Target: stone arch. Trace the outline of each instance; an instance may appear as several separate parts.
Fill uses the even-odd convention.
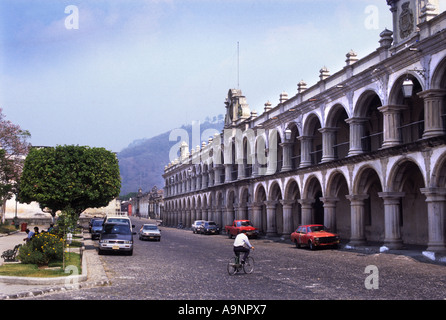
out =
[[[291,227],[294,231],[301,223],[301,204],[297,201],[301,199],[301,194],[299,184],[297,180],[291,177],[286,184],[284,191],[284,196],[285,204],[292,204],[291,213]]]
[[[302,223],[309,224],[307,223],[324,224],[324,210],[322,201],[323,193],[322,185],[318,178],[314,175],[307,178],[303,191],[303,200],[307,201],[306,205],[311,205],[310,207],[306,206],[304,211],[304,205],[302,208]]]
[[[288,124],[286,128],[290,130],[291,130],[291,137],[289,141],[287,142],[291,143],[290,158],[291,156],[291,167],[292,169],[296,169],[299,167],[301,158],[301,144],[299,139],[298,138],[301,134],[300,130],[299,132],[299,127],[297,123],[293,121]]]
[[[398,196],[400,202],[399,219],[398,223],[400,228],[401,239],[403,243],[411,244],[424,245],[428,243],[428,217],[426,199],[420,189],[424,188],[426,184],[426,180],[419,165],[415,160],[408,158],[403,158],[392,167],[389,177],[389,190],[394,191]]]
[[[303,133],[304,139],[307,139],[309,144],[309,158],[310,159],[306,160],[310,162],[305,165],[316,164],[322,161],[322,150],[323,149],[322,142],[322,134],[320,130],[322,127],[322,122],[320,118],[315,112],[309,114],[305,121],[303,129]]]
[[[249,205],[251,201],[251,197],[248,186],[244,186],[239,189],[239,198],[238,215],[238,219],[250,219],[248,216],[248,205]]]
[[[446,188],[446,152],[440,156],[436,162],[432,171],[432,178],[430,179],[432,188],[433,187]]]
[[[349,119],[350,122],[357,121],[361,128],[360,132],[361,140],[361,150],[364,152],[374,151],[381,148],[383,140],[383,114],[377,109],[382,106],[382,102],[378,94],[372,90],[365,90],[358,99],[354,109],[354,115],[353,119]]]
[[[335,170],[330,175],[327,181],[326,194],[323,199],[324,205],[324,223],[327,228],[339,234],[341,238],[348,238],[351,232],[351,224],[350,203],[347,197],[350,193],[349,190],[348,181],[343,172],[339,170]]]
[[[418,94],[424,90],[423,85],[424,81],[421,80],[418,74],[409,71],[408,73],[401,76],[395,81],[390,92],[389,99],[389,107],[399,109],[400,116],[399,117],[399,138],[402,143],[409,143],[421,139],[424,131],[424,101]],[[404,97],[403,90],[403,82],[408,79],[411,80],[413,84],[413,92],[411,97]]]
[[[327,116],[325,128],[327,132],[328,137],[333,137],[333,141],[326,139],[330,144],[326,147],[331,149],[327,153],[334,158],[344,158],[348,155],[349,149],[350,132],[350,128],[346,120],[349,118],[348,111],[342,104],[336,104],[331,107]]]
[[[267,205],[266,207],[267,211],[267,234],[272,235],[283,234],[283,208],[281,200],[283,200],[281,184],[278,181],[274,180],[269,187],[269,191]]]
[[[354,183],[350,200],[353,204],[356,200],[356,203],[363,201],[362,202],[364,210],[363,221],[363,225],[359,226],[364,229],[364,238],[370,241],[383,241],[384,239],[385,228],[384,213],[384,205],[383,200],[380,196],[381,192],[384,190],[383,185],[384,184],[376,169],[370,165],[363,165],[358,171]]]
[[[446,89],[446,57],[444,57],[439,63],[436,67],[432,74],[431,87],[433,89]]]
[[[253,225],[258,228],[260,232],[264,233],[267,230],[266,207],[267,196],[266,189],[265,185],[263,183],[259,183],[255,186],[254,191],[254,204],[257,208],[258,212],[257,216],[254,217]]]

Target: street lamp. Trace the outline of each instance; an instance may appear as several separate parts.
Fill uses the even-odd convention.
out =
[[[405,98],[409,98],[412,97],[414,84],[412,80],[411,80],[407,77],[405,81],[404,81],[402,86],[403,92],[403,94]]]
[[[292,133],[292,132],[288,127],[285,131],[285,137],[287,141],[290,141]]]

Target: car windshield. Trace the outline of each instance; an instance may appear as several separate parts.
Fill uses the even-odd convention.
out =
[[[249,221],[241,221],[237,223],[237,226],[251,226]]]
[[[110,218],[106,221],[109,222],[114,222],[125,223],[129,224],[129,220],[128,219],[116,218]]]
[[[92,224],[92,226],[102,226],[103,222],[102,220],[94,220]]]
[[[143,230],[157,230],[159,229],[155,226],[149,226],[151,225],[147,226],[147,225],[143,227]]]
[[[131,234],[130,228],[126,225],[120,225],[110,224],[106,224],[104,227],[104,233],[107,234]]]
[[[207,225],[212,226],[216,225],[216,223],[214,222],[208,222]]]
[[[316,232],[325,231],[325,227],[323,226],[313,226],[311,227],[310,228],[310,232]]]

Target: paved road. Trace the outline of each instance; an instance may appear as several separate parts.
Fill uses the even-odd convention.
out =
[[[281,243],[263,239],[253,240],[253,244],[256,248],[252,255],[256,261],[256,270],[250,275],[240,274],[230,277],[226,271],[226,262],[232,255],[232,241],[223,235],[215,236],[194,234],[190,231],[162,227],[162,238],[161,242],[141,241],[135,237],[135,247],[133,256],[115,255],[101,256],[112,285],[104,287],[89,288],[39,296],[34,299],[125,300],[157,299],[170,300],[230,300],[234,299],[251,300],[282,300],[287,299],[298,300],[327,299],[331,300],[344,299],[376,300],[409,299],[446,299],[446,267],[417,261],[407,256],[388,254],[366,254],[349,251],[325,249],[313,251],[295,248],[291,243]],[[140,225],[140,221],[135,221],[137,231]],[[364,273],[368,266],[372,266],[368,273]]]

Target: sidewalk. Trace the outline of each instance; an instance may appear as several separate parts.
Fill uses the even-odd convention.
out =
[[[35,278],[27,279],[23,277],[9,277],[8,281],[0,279],[0,300],[13,299],[36,296],[47,293],[88,287],[108,285],[110,283],[104,269],[101,261],[97,253],[94,245],[94,241],[90,239],[89,233],[84,233],[84,245],[82,271],[82,276],[73,281],[66,281],[60,278],[45,279],[43,283],[39,283],[40,278]],[[19,232],[5,236],[0,236],[0,254],[7,249],[12,249],[16,244],[24,243],[23,240],[26,236],[26,232]],[[3,259],[1,259],[0,264],[3,264]],[[32,279],[38,279],[34,282]],[[6,283],[11,281],[13,283]]]

